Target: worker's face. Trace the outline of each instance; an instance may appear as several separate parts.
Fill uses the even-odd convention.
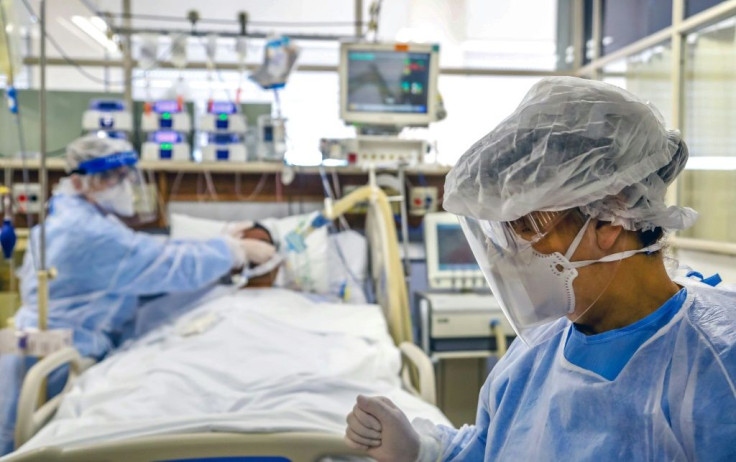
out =
[[[575,296],[575,311],[567,316],[572,321],[585,323],[587,311],[608,288],[613,278],[619,262],[613,262],[590,265],[578,268],[578,275],[573,282],[573,288]],[[615,251],[614,249],[622,228],[595,220],[591,220],[584,232],[581,242],[571,257],[569,261],[597,260]],[[543,238],[533,245],[534,249],[543,254],[550,254],[556,252],[565,255],[577,234],[585,224],[585,219],[578,213],[574,212],[569,214],[563,219]]]
[[[261,276],[256,277],[249,279],[246,288],[263,288],[272,287],[276,278],[279,268],[278,266],[274,270]],[[242,238],[255,239],[260,240],[272,244],[273,243],[268,233],[264,230],[260,228],[253,228],[246,230],[243,234]],[[251,267],[255,267],[257,265],[251,265]]]
[[[125,166],[113,169],[108,171],[86,176],[76,174],[71,176],[72,183],[76,190],[85,194],[91,194],[105,190],[116,186],[126,179],[135,180],[135,176],[129,167]]]

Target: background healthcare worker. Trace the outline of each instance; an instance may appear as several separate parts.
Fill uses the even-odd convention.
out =
[[[59,275],[49,283],[49,328],[73,328],[75,346],[82,356],[99,359],[133,334],[139,295],[194,291],[212,284],[235,269],[269,260],[275,253],[274,246],[257,239],[239,239],[227,235],[206,241],[167,240],[130,229],[118,217],[134,217],[134,197],[145,197],[142,178],[136,167],[137,155],[128,141],[89,135],[76,140],[67,147],[68,177],[64,178],[52,196],[46,228],[46,251],[48,266],[56,269]],[[18,391],[29,362],[14,356],[4,355],[0,359],[0,454],[12,450],[15,409]],[[20,271],[22,306],[15,318],[16,327],[21,329],[37,326],[37,283],[36,276],[39,229],[35,227]],[[64,374],[58,374],[49,381],[50,392],[63,386]],[[248,224],[232,224],[225,232],[240,236]]]
[[[359,397],[352,413],[347,418],[346,440],[379,461],[540,460],[605,461],[609,460],[736,461],[736,292],[717,286],[719,280],[671,279],[665,267],[661,241],[665,232],[690,227],[698,216],[692,209],[664,205],[666,189],[685,166],[689,150],[676,131],[667,131],[657,110],[628,92],[608,84],[568,77],[544,78],[531,89],[514,113],[470,148],[446,177],[444,208],[458,215],[464,232],[494,294],[519,336],[492,371],[481,391],[476,424],[455,429],[415,420],[414,425],[386,398]]]

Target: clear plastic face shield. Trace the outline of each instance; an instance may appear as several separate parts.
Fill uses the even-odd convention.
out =
[[[544,281],[544,271],[534,275],[535,258],[542,259],[546,257],[534,250],[533,245],[541,240],[566,216],[567,212],[541,212],[538,217],[531,215],[512,222],[481,221],[467,217],[459,217],[462,228],[477,261],[493,293],[518,336],[528,340],[524,334],[527,329],[561,317],[568,314],[568,308],[546,300],[548,293],[544,286],[554,285],[557,281]],[[548,270],[550,278],[556,278],[554,265],[545,264],[543,269]]]
[[[646,248],[612,254],[598,260],[570,261],[592,220],[586,220],[564,254],[559,252],[541,253],[534,247],[574,211],[569,210],[558,212],[535,212],[512,222],[483,221],[461,216],[459,218],[463,230],[476,259],[493,293],[517,334],[528,344],[533,344],[542,338],[531,338],[528,333],[530,329],[566,316],[575,323],[594,303],[584,307],[576,307],[576,295],[573,289],[573,282],[578,275],[578,268],[598,263],[615,262],[639,253],[654,252],[660,249],[658,244]],[[598,297],[605,291],[613,278],[612,274],[609,280],[600,285]]]
[[[81,192],[105,212],[116,215],[127,224],[132,225],[147,223],[153,221],[156,217],[156,210],[155,203],[149,195],[149,189],[143,176],[136,166],[138,159],[137,154],[133,151],[124,151],[82,162],[72,173],[78,174],[81,182]]]

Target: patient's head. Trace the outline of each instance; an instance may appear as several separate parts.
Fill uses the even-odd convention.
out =
[[[245,288],[257,288],[272,287],[279,269],[279,265],[271,271],[261,276],[250,278]],[[260,240],[274,245],[274,241],[269,231],[257,222],[253,227],[247,230],[243,234],[242,238],[255,239]],[[256,265],[251,264],[251,268],[255,267]]]

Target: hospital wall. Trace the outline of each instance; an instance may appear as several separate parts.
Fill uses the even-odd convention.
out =
[[[673,77],[673,63],[678,59],[674,52],[670,38],[624,57],[604,64],[599,75],[602,80],[625,88],[645,99],[658,109],[668,127],[679,128],[689,148],[689,159],[685,170],[672,187],[671,201],[696,210],[700,214],[694,227],[677,233],[678,237],[698,240],[711,248],[711,252],[676,249],[676,255],[682,263],[705,274],[718,272],[726,282],[736,283],[736,185],[736,138],[732,135],[736,116],[736,16],[732,15],[710,23],[687,33],[684,38],[681,61],[683,74],[680,83]],[[677,92],[681,96],[678,110],[674,107]]]

